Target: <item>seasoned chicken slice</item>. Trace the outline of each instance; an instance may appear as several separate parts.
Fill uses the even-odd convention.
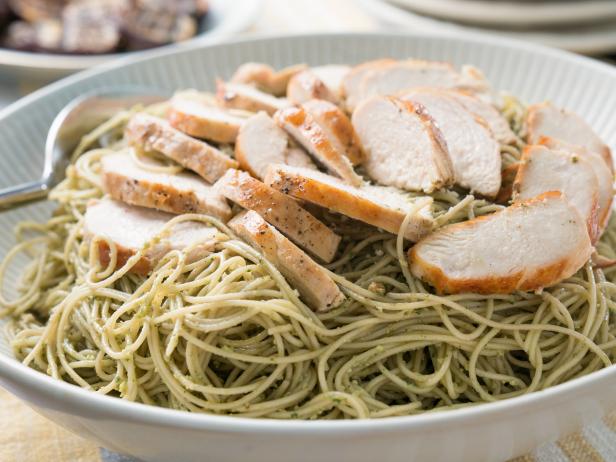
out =
[[[560,191],[584,219],[588,227],[589,234],[593,243],[598,234],[598,203],[599,191],[598,180],[590,162],[580,156],[562,151],[555,151],[543,146],[526,146],[523,154],[513,187],[513,198],[515,202],[524,201],[548,191]]]
[[[147,244],[150,244],[141,258],[129,271],[143,275],[149,273],[170,250],[186,251],[186,258],[189,263],[203,257],[213,250],[217,242],[226,238],[217,229],[195,221],[184,221],[174,225],[166,232],[161,235],[164,227],[174,216],[169,214],[145,208],[132,206],[110,199],[95,200],[88,204],[84,220],[84,234],[88,240],[98,237],[103,238],[98,243],[99,260],[102,267],[106,268],[111,263],[112,253],[109,242],[114,243],[116,250],[116,268],[122,267],[127,261]],[[160,240],[150,242],[157,236],[161,236]]]
[[[332,65],[317,66],[309,68],[313,74],[325,84],[329,91],[333,93],[338,100],[343,99],[342,90],[342,81],[352,68],[347,65],[332,64]]]
[[[330,102],[322,100],[311,100],[301,105],[314,119],[319,124],[334,146],[338,151],[343,152],[349,159],[353,165],[358,165],[364,160],[363,148],[350,120],[344,112],[337,106]]]
[[[463,105],[468,111],[478,118],[484,121],[491,131],[494,137],[502,144],[513,144],[517,139],[517,137],[510,127],[508,122],[498,110],[491,104],[473,95],[473,94],[460,91],[450,90],[446,92],[459,103]]]
[[[590,259],[592,248],[584,220],[573,206],[558,192],[548,192],[530,200],[513,205],[499,212],[464,222],[446,226],[428,236],[409,250],[410,272],[434,286],[439,293],[454,293],[473,292],[487,294],[508,294],[517,290],[530,291],[553,285],[571,276]]]
[[[174,214],[193,213],[207,214],[227,221],[231,216],[231,209],[223,196],[211,185],[192,173],[167,173],[160,170],[160,165],[155,164],[146,167],[138,164],[126,153],[115,153],[103,157],[101,161],[101,170],[104,190],[114,199],[133,205],[156,209]]]
[[[306,210],[299,205],[297,201],[260,181],[251,177],[248,173],[230,169],[216,184],[217,189],[228,199],[249,210],[253,210],[258,213],[269,223],[274,226],[300,247],[328,263],[334,258],[341,238]]]
[[[454,177],[457,184],[483,196],[492,198],[496,196],[501,186],[501,162],[500,145],[484,121],[477,118],[461,104],[444,92],[432,89],[418,89],[406,94],[402,98],[413,103],[422,105],[430,116],[434,119],[442,134],[446,144],[453,167]]]
[[[379,183],[413,191],[422,191],[430,193],[442,187],[450,185],[454,182],[453,166],[442,133],[421,105],[385,96],[377,96],[365,101],[354,111],[352,118],[352,123],[363,147],[366,157],[363,164],[368,175]]]
[[[432,198],[428,197],[412,199],[394,188],[366,185],[355,187],[345,184],[341,180],[317,171],[280,165],[270,166],[264,182],[281,192],[326,208],[341,214],[383,229],[393,234],[398,234],[406,216],[411,214],[407,228],[402,231],[405,238],[416,241],[431,232],[434,223],[431,211]]]
[[[293,288],[297,289],[304,301],[316,311],[327,311],[341,304],[345,298],[342,292],[328,274],[326,269],[319,265],[300,249],[268,223],[257,213],[253,211],[245,211],[233,218],[229,223],[229,227],[240,237],[254,247],[283,274]]]
[[[301,149],[290,147],[287,134],[265,113],[259,113],[247,119],[239,132],[235,147],[235,155],[242,168],[248,171],[254,176],[260,179],[264,177],[267,167],[272,164],[282,164],[317,169],[309,155]]]
[[[310,68],[294,75],[290,80],[288,85],[286,94],[288,99],[295,104],[301,104],[313,99],[325,100],[337,104],[338,98],[326,85]]]
[[[610,168],[605,160],[601,155],[579,146],[572,145],[560,140],[553,139],[553,138],[544,137],[539,140],[540,144],[552,150],[557,150],[580,156],[582,158],[588,160],[593,169],[598,181],[598,212],[599,236],[607,226],[612,210],[612,206],[614,194],[614,179]]]
[[[548,102],[530,106],[527,113],[526,123],[528,132],[527,138],[528,144],[534,144],[538,143],[541,137],[548,137],[564,141],[571,144],[581,146],[591,151],[599,154],[603,157],[613,172],[613,161],[610,149],[584,120],[575,113],[556,107]]]
[[[295,65],[276,71],[271,67],[265,64],[259,63],[245,63],[238,68],[231,79],[231,83],[249,84],[276,96],[282,96],[285,94],[289,80],[297,73],[302,71],[308,67],[303,64]]]
[[[362,101],[374,95],[394,95],[406,92],[417,87],[427,87],[465,90],[473,92],[483,93],[489,90],[489,85],[483,76],[477,72],[459,72],[448,63],[410,59],[401,61],[377,61],[373,64],[367,63],[350,71],[344,81],[344,90],[347,109],[352,110]]]
[[[191,137],[170,126],[167,121],[144,113],[137,113],[130,119],[125,129],[125,135],[129,143],[146,151],[157,151],[174,160],[184,167],[194,171],[207,181],[212,183],[222,176],[227,169],[237,167],[238,163],[222,152],[206,143]]]
[[[277,112],[274,116],[275,121],[314,157],[330,171],[334,173],[349,183],[357,186],[362,183],[361,177],[355,172],[351,163],[345,153],[338,148],[335,139],[334,141],[309,112],[303,106],[288,108]]]
[[[246,119],[233,114],[221,108],[205,104],[201,101],[188,99],[183,97],[177,97],[172,99],[168,115],[168,120],[173,127],[191,136],[202,138],[220,143],[234,143],[240,128]]]
[[[279,98],[267,93],[263,92],[252,86],[245,84],[226,83],[222,81],[217,81],[217,100],[220,106],[232,109],[238,109],[253,112],[265,111],[270,115],[274,114],[277,110],[290,106],[291,102],[285,98]]]

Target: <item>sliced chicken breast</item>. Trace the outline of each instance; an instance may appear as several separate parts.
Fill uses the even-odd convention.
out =
[[[337,106],[329,101],[321,100],[310,100],[303,104],[303,108],[308,112],[321,127],[332,143],[337,150],[344,153],[349,159],[354,166],[362,163],[364,155],[362,146],[350,120],[344,112]]]
[[[257,213],[253,211],[245,211],[233,218],[229,223],[229,227],[239,236],[255,248],[283,274],[293,288],[297,289],[304,301],[313,309],[320,312],[327,311],[340,305],[346,298],[324,268],[319,265],[300,249],[268,223]]]
[[[272,164],[282,164],[317,169],[309,155],[301,149],[290,147],[287,134],[266,114],[262,112],[249,118],[240,129],[235,146],[235,155],[241,167],[259,179],[263,178],[268,166]]]
[[[548,137],[564,141],[571,144],[581,146],[602,156],[613,171],[613,161],[610,149],[584,120],[575,113],[559,108],[547,102],[530,106],[527,113],[526,123],[528,132],[527,138],[528,144],[534,144],[538,143],[541,137]]]
[[[328,101],[337,104],[339,98],[326,85],[323,81],[319,78],[309,69],[308,69],[294,75],[290,80],[287,89],[287,98],[295,104],[301,104],[313,99],[319,99]]]
[[[363,164],[368,175],[380,184],[393,186],[412,191],[422,191],[430,193],[442,187],[453,184],[454,173],[452,164],[443,135],[432,119],[421,105],[385,96],[376,96],[365,101],[354,111],[352,118],[352,123],[363,147],[366,156]]]
[[[313,116],[302,106],[289,108],[279,111],[275,114],[274,118],[278,125],[282,128],[310,153],[314,157],[330,171],[334,173],[349,183],[356,186],[362,184],[362,178],[355,172],[351,163],[345,153],[338,148],[337,149],[336,140],[332,140],[328,134],[317,122]]]
[[[562,151],[555,151],[543,146],[534,145],[526,147],[523,154],[513,187],[513,197],[515,202],[525,201],[542,193],[550,191],[560,191],[584,219],[588,227],[591,241],[594,241],[598,234],[598,205],[599,189],[597,177],[589,161],[579,156]]]
[[[351,67],[347,65],[340,65],[335,64],[329,65],[311,67],[310,69],[327,87],[336,97],[339,101],[343,98],[342,91],[342,82],[351,69]]]
[[[231,210],[225,198],[211,185],[192,173],[185,172],[174,174],[157,171],[154,166],[149,170],[137,164],[127,153],[115,153],[103,157],[101,161],[101,169],[104,191],[114,199],[133,205],[156,209],[174,214],[191,213],[198,213],[210,215],[227,221],[231,216]]]
[[[405,238],[416,241],[432,231],[434,223],[431,211],[432,198],[428,197],[412,199],[394,188],[366,185],[355,187],[345,184],[339,179],[317,171],[281,165],[270,166],[264,182],[284,193],[385,230],[393,234],[398,234],[406,216],[411,213],[407,228],[402,231]]]
[[[84,220],[84,236],[89,240],[95,237],[105,238],[98,243],[100,265],[105,268],[110,264],[112,251],[107,241],[113,242],[116,249],[116,268],[122,267],[127,261],[147,244],[149,244],[142,257],[129,271],[143,275],[148,274],[167,253],[172,250],[187,251],[186,260],[190,263],[203,257],[213,250],[217,242],[226,238],[217,229],[198,222],[187,221],[176,224],[167,232],[161,235],[163,228],[174,216],[169,214],[150,209],[128,205],[111,199],[94,200],[88,205]],[[158,236],[162,237],[154,243],[152,239]]]
[[[231,79],[232,83],[248,84],[252,85],[268,93],[278,96],[282,96],[285,94],[289,80],[297,73],[304,70],[308,67],[303,64],[295,65],[276,71],[271,67],[265,64],[259,63],[245,63],[238,68]]]
[[[471,113],[478,118],[484,121],[491,131],[494,137],[502,144],[513,144],[517,139],[517,137],[510,127],[508,122],[498,110],[491,104],[469,93],[454,90],[447,93]]]
[[[436,123],[445,140],[453,167],[454,177],[457,184],[483,196],[493,198],[497,195],[501,185],[501,163],[500,144],[494,137],[484,121],[475,116],[447,93],[432,89],[418,89],[406,94],[401,98],[412,103],[422,105]]]
[[[540,144],[552,150],[556,150],[579,156],[589,162],[593,169],[598,181],[598,212],[599,236],[607,226],[612,210],[612,206],[614,194],[614,179],[610,168],[601,155],[579,146],[572,145],[560,140],[553,139],[553,138],[544,137],[539,140]]]
[[[253,210],[284,234],[296,244],[313,255],[328,263],[333,260],[341,238],[306,210],[299,205],[297,201],[260,181],[251,177],[248,173],[230,169],[216,184],[217,189],[228,199],[249,210]]]
[[[200,101],[183,98],[173,98],[170,107],[168,115],[168,120],[173,127],[191,136],[205,139],[220,143],[234,143],[240,128],[245,121],[245,118],[234,115],[223,109],[214,106],[210,106]]]
[[[138,146],[146,151],[157,151],[174,160],[184,167],[194,171],[207,181],[212,183],[222,176],[227,169],[237,167],[238,163],[222,152],[204,142],[195,139],[175,129],[165,120],[143,113],[137,113],[130,119],[125,129],[125,136],[130,144]]]
[[[530,291],[554,285],[576,273],[590,258],[592,249],[584,220],[573,206],[559,192],[549,192],[535,198],[515,204],[499,212],[472,220],[443,227],[416,244],[409,252],[410,269],[413,274],[434,286],[439,293],[454,293],[473,292],[485,294],[508,294],[517,290]]]
[[[417,87],[427,87],[467,90],[473,92],[484,92],[489,90],[489,85],[480,73],[467,72],[463,73],[458,72],[448,63],[410,59],[401,61],[377,61],[372,64],[366,63],[358,69],[351,70],[345,79],[344,91],[346,96],[346,105],[349,110],[353,110],[362,101],[374,95],[394,95],[407,92]]]
[[[285,98],[279,98],[267,93],[263,92],[256,88],[246,84],[226,83],[222,81],[217,81],[217,100],[220,106],[232,109],[238,109],[253,112],[264,111],[271,115],[278,110],[290,106],[291,102]]]

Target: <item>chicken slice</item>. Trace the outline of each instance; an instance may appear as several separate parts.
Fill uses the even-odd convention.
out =
[[[297,73],[302,71],[308,67],[305,64],[293,65],[277,71],[265,64],[259,63],[245,63],[238,68],[231,79],[231,83],[249,84],[276,96],[282,96],[285,94],[289,80]]]
[[[356,186],[362,184],[362,179],[354,170],[352,165],[344,151],[337,149],[336,143],[307,110],[301,106],[288,108],[277,112],[274,116],[275,121],[282,128],[310,153],[314,157],[330,171],[334,173],[349,183]]]
[[[184,167],[194,171],[207,181],[212,183],[222,176],[228,168],[237,168],[238,163],[222,152],[202,141],[192,138],[170,126],[167,121],[144,113],[137,113],[130,119],[125,129],[125,136],[129,143],[140,147],[146,151],[157,151],[174,160]]]
[[[222,81],[217,81],[217,100],[221,107],[233,109],[238,109],[253,112],[266,111],[270,116],[278,110],[290,106],[291,102],[285,98],[279,98],[267,93],[263,92],[252,86],[246,84],[226,83]]]
[[[238,132],[245,120],[245,118],[235,115],[221,108],[205,104],[201,101],[188,99],[183,97],[177,97],[172,99],[168,115],[168,120],[173,127],[191,136],[205,139],[220,143],[231,143],[235,142]]]
[[[288,136],[268,115],[262,112],[250,117],[240,129],[235,146],[235,155],[241,167],[260,179],[264,177],[267,167],[271,164],[282,164],[317,169],[309,155],[299,148],[289,147]]]
[[[599,235],[601,234],[607,225],[612,211],[612,205],[614,194],[614,179],[610,168],[601,155],[579,146],[575,146],[562,141],[546,137],[539,139],[539,144],[547,147],[548,149],[561,151],[576,155],[588,161],[592,167],[598,181],[598,213]]]
[[[345,100],[345,103],[348,109],[352,111],[361,99],[361,91],[363,80],[377,69],[384,68],[395,65],[397,61],[389,58],[379,59],[362,63],[351,68],[346,74],[342,80],[341,85],[341,92]]]
[[[515,204],[499,212],[464,222],[443,227],[422,240],[409,250],[410,269],[413,274],[434,286],[439,293],[452,293],[473,292],[485,294],[508,294],[517,290],[530,291],[554,285],[576,273],[589,259],[592,253],[592,247],[584,221],[575,208],[559,192],[548,192],[530,200]]]
[[[527,141],[530,145],[538,143],[541,137],[548,137],[564,141],[571,144],[584,147],[590,151],[598,153],[603,157],[613,172],[613,161],[610,149],[584,120],[575,113],[562,109],[556,107],[548,102],[537,104],[530,106],[527,113],[526,122],[528,132]]]
[[[461,104],[444,92],[432,89],[417,89],[401,97],[406,101],[422,105],[430,116],[434,119],[442,134],[446,144],[453,167],[454,177],[457,184],[483,196],[493,198],[497,195],[501,185],[501,162],[500,145],[484,121],[477,118]]]
[[[409,59],[401,61],[379,61],[364,64],[357,74],[355,69],[350,72],[345,79],[346,109],[353,110],[362,101],[374,95],[394,95],[407,92],[417,87],[428,87],[465,90],[478,93],[489,91],[489,85],[480,72],[457,72],[450,63]]]
[[[513,187],[513,198],[515,202],[524,201],[548,191],[560,191],[584,219],[587,225],[591,241],[594,241],[598,233],[598,217],[597,213],[599,192],[598,179],[589,161],[577,155],[561,151],[555,151],[543,146],[534,145],[526,147],[523,154]]]
[[[342,91],[342,82],[351,69],[351,67],[347,65],[341,65],[333,64],[331,65],[317,66],[309,68],[313,74],[325,84],[329,91],[333,93],[337,100],[341,100],[343,98]]]
[[[508,122],[498,110],[491,104],[469,93],[458,91],[447,91],[447,93],[476,117],[482,119],[490,129],[494,137],[502,144],[513,144],[517,139],[517,137],[510,127]]]
[[[257,213],[253,211],[245,211],[233,218],[229,223],[229,227],[239,236],[262,253],[264,257],[276,267],[285,277],[293,288],[297,289],[304,301],[313,309],[320,312],[327,311],[340,305],[345,299],[344,295],[323,267],[318,264],[299,248],[269,224]]]
[[[128,259],[149,244],[141,259],[129,271],[143,275],[148,274],[170,250],[186,250],[186,259],[189,263],[202,258],[214,249],[216,243],[225,238],[217,229],[195,221],[184,221],[174,225],[169,231],[161,235],[163,228],[174,216],[166,213],[150,209],[128,205],[111,199],[94,200],[88,205],[84,220],[84,234],[88,240],[98,237],[105,238],[100,240],[98,245],[99,259],[101,266],[106,268],[110,263],[112,256],[108,241],[112,242],[116,249],[116,268],[122,267]],[[161,240],[151,241],[157,236],[161,236]]]
[[[377,96],[365,101],[354,111],[352,118],[352,123],[363,147],[366,156],[363,164],[368,175],[376,181],[384,185],[395,186],[406,190],[430,192],[453,183],[454,175],[452,163],[442,133],[421,105],[385,96]]]
[[[337,104],[338,98],[326,85],[319,77],[309,69],[307,69],[294,75],[289,81],[287,89],[287,98],[295,104],[301,104],[313,99],[325,100]]]
[[[303,108],[308,112],[321,127],[337,150],[344,153],[349,159],[354,166],[362,163],[364,155],[362,146],[350,120],[344,112],[337,106],[329,101],[321,100],[310,100],[303,104]]]
[[[133,160],[130,155],[121,152],[108,155],[101,159],[101,170],[104,190],[114,199],[133,205],[156,209],[174,214],[193,213],[207,214],[227,221],[232,215],[231,210],[225,198],[211,185],[204,181],[196,175],[187,172],[177,173],[168,173],[160,170],[160,164],[153,164],[145,166],[140,165]]]
[[[228,199],[246,209],[255,211],[300,247],[328,263],[334,258],[341,238],[306,210],[299,205],[297,201],[260,181],[251,177],[248,173],[230,169],[216,184],[217,189]]]
[[[339,179],[317,171],[281,165],[272,165],[269,169],[264,182],[284,193],[380,228],[394,234],[398,234],[406,216],[411,214],[407,227],[403,232],[404,237],[412,241],[416,241],[431,232],[434,223],[431,211],[432,197],[412,198],[394,188],[366,185],[356,187],[345,184]]]

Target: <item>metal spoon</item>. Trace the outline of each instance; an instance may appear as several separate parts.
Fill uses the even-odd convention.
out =
[[[88,94],[76,98],[69,103],[58,113],[51,126],[48,133],[45,146],[45,157],[42,177],[38,180],[9,187],[0,190],[0,209],[10,209],[23,205],[28,202],[38,201],[46,198],[50,190],[62,180],[72,152],[77,146],[82,136],[107,120],[119,111],[132,107],[138,104],[151,104],[165,100],[169,96],[161,96],[164,92],[157,93],[147,89],[132,87],[111,89],[100,89]]]

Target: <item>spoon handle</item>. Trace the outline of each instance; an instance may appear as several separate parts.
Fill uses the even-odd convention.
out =
[[[31,202],[41,200],[47,197],[49,189],[45,181],[40,180],[30,182],[6,188],[0,190],[0,209],[5,210],[14,208],[22,205],[27,202]]]

